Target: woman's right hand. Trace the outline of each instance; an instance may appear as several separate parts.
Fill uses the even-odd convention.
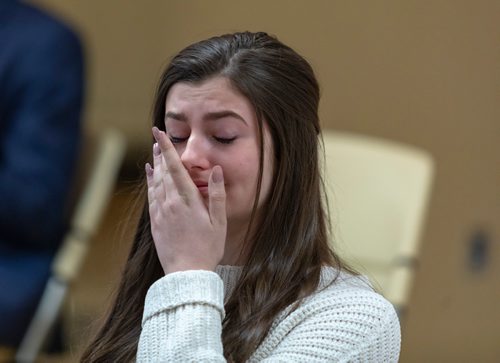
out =
[[[154,126],[153,134],[157,142],[153,147],[154,167],[146,163],[146,169],[148,188],[149,210],[152,234],[159,259],[165,274],[177,271],[202,269],[214,271],[223,256],[227,230],[226,207],[226,197],[223,174],[221,166],[214,166],[210,175],[208,182],[209,195],[207,208],[200,193],[184,167],[174,146],[165,133]]]

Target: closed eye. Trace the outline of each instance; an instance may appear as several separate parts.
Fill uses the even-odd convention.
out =
[[[218,142],[224,144],[231,144],[236,138],[237,137],[227,138],[223,138],[214,136],[213,138]]]
[[[176,144],[181,143],[187,140],[189,138],[185,137],[187,138],[183,138],[171,136],[170,135],[170,139],[173,144]]]

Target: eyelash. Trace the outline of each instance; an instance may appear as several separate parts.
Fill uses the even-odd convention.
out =
[[[231,144],[236,138],[237,137],[227,138],[222,138],[214,136],[213,137],[213,138],[216,142],[227,145],[227,144]],[[180,138],[171,136],[170,139],[173,144],[176,144],[181,143],[187,140],[187,138]]]
[[[212,137],[218,142],[222,144],[231,144],[236,138],[237,137],[227,138],[214,137],[216,136]]]
[[[186,140],[188,139],[186,138],[181,138],[170,136],[170,139],[173,144],[176,144],[181,143]]]

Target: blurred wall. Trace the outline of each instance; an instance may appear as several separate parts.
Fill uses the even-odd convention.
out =
[[[86,117],[88,128],[95,130],[112,125],[126,132],[131,146],[130,159],[135,162],[149,151],[150,134],[149,115],[155,86],[162,68],[174,53],[190,43],[212,35],[239,30],[263,30],[276,35],[306,57],[316,70],[322,87],[321,119],[325,127],[364,133],[412,144],[429,150],[437,161],[437,171],[426,227],[422,237],[421,260],[403,333],[402,362],[494,362],[500,355],[500,314],[497,305],[500,300],[500,253],[499,249],[500,185],[500,43],[500,1],[422,1],[418,0],[396,1],[274,1],[186,0],[152,1],[115,0],[111,1],[39,0],[35,2],[64,17],[79,29],[86,44],[89,80]],[[474,251],[485,252],[486,263],[483,269],[472,271],[470,267],[471,239],[479,232],[484,244]]]

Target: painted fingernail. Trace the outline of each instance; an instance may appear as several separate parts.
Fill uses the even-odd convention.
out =
[[[150,178],[153,174],[153,169],[149,163],[146,163],[145,168],[146,173]]]
[[[153,135],[158,142],[160,131],[155,125],[152,129]]]
[[[214,166],[212,176],[212,180],[217,183],[219,183],[223,181],[223,177],[222,168],[219,166]]]
[[[155,143],[153,146],[153,153],[155,156],[159,156],[161,153],[160,147],[159,147],[158,143]]]

